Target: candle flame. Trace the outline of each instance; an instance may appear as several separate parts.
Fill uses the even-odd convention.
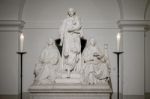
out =
[[[24,39],[24,37],[23,33],[21,33],[20,38],[23,39]]]
[[[120,39],[121,38],[121,34],[119,32],[117,35],[117,39]]]

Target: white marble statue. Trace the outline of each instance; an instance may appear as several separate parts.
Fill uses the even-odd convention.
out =
[[[82,62],[83,68],[83,82],[89,84],[96,84],[103,81],[105,82],[110,76],[109,74],[109,70],[108,65],[111,65],[107,63],[109,62],[108,57],[104,57],[106,56],[98,47],[97,49],[96,43],[94,39],[91,39],[89,44],[85,49],[83,52],[82,56],[83,64]]]
[[[40,63],[36,64],[34,72],[35,76],[34,84],[39,85],[51,84],[55,82],[56,76],[56,72],[58,68],[60,55],[58,50],[55,45],[54,40],[50,38],[48,41],[48,42],[47,46],[43,49],[40,56],[39,62]]]
[[[61,40],[60,45],[63,45],[62,56],[62,71],[67,71],[68,77],[69,79],[70,75],[70,72],[73,71],[77,71],[77,72],[81,71],[81,45],[80,38],[81,38],[83,34],[82,30],[82,26],[81,26],[79,18],[76,14],[75,10],[73,8],[69,8],[68,12],[67,13],[68,15],[66,19],[65,18],[60,28],[60,32]]]
[[[70,93],[74,94],[73,95],[73,98],[82,99],[89,97],[89,98],[100,99],[111,99],[112,93],[112,89],[110,75],[110,63],[108,53],[108,46],[106,43],[104,46],[104,50],[100,50],[97,45],[95,40],[93,39],[88,40],[84,37],[83,36],[83,29],[79,18],[76,13],[76,12],[73,8],[69,8],[67,12],[67,17],[64,19],[62,24],[59,29],[60,39],[58,39],[54,40],[50,38],[47,43],[47,45],[42,51],[38,62],[35,66],[34,73],[35,76],[33,84],[31,85],[29,89],[30,99],[51,99],[70,98]],[[81,50],[82,47],[82,52]]]

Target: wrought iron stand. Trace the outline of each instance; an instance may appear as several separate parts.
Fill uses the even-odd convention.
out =
[[[124,53],[122,52],[112,52],[117,55],[117,69],[118,67],[117,72],[117,83],[118,81],[117,86],[117,99],[119,99],[119,61],[120,57],[119,59],[120,54]]]

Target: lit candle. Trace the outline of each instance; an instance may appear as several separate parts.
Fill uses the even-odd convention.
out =
[[[20,35],[20,52],[23,52],[23,48],[24,40],[24,36],[22,32]]]
[[[120,49],[120,43],[121,35],[118,31],[117,38],[117,50],[119,53]]]

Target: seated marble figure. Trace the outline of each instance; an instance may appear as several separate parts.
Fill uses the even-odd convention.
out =
[[[106,54],[103,53],[96,45],[96,43],[94,39],[91,39],[89,45],[90,46],[87,46],[83,52],[82,56],[83,64],[82,62],[83,66],[83,82],[89,84],[97,84],[101,82],[105,82],[104,83],[110,78],[109,65],[111,65],[107,63],[109,63],[109,60]]]
[[[50,38],[48,41],[47,46],[42,50],[39,61],[36,65],[35,68],[34,73],[35,77],[34,82],[35,85],[42,85],[55,83],[56,75],[56,70],[58,69],[59,63],[59,59],[60,57],[59,52],[55,45],[54,40]]]

